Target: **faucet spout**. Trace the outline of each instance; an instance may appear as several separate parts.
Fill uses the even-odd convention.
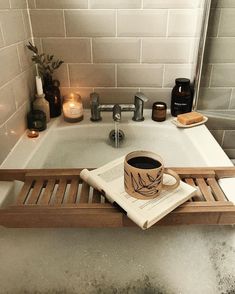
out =
[[[113,107],[113,120],[117,122],[119,122],[121,119],[121,112],[122,110],[120,105],[119,104],[115,104]]]
[[[144,103],[148,100],[146,96],[143,93],[139,92],[135,94],[134,104],[100,104],[99,99],[99,95],[95,92],[90,94],[91,106],[91,121],[96,122],[101,120],[102,119],[101,114],[101,112],[113,112],[113,120],[119,122],[121,119],[121,113],[122,111],[127,112],[128,111],[134,112],[134,115],[132,119],[135,121],[143,121],[144,119],[143,113]]]

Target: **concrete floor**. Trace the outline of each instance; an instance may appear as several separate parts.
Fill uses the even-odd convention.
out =
[[[14,229],[0,228],[0,293],[8,294],[35,293],[57,293],[62,294],[89,293],[139,293],[151,293],[212,294],[223,293],[230,294],[235,293],[235,227],[183,226],[161,227],[142,231],[138,228],[118,229]]]

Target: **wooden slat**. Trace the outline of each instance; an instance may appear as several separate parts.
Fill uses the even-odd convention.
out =
[[[214,178],[209,178],[208,177],[207,182],[210,186],[214,194],[215,199],[218,201],[218,200],[223,201],[227,201],[227,199],[221,189],[218,184]]]
[[[67,184],[67,182],[66,178],[60,178],[58,185],[58,188],[56,192],[55,197],[53,200],[53,204],[61,204],[63,201],[64,197]]]
[[[71,183],[68,196],[67,198],[67,202],[68,204],[75,203],[77,198],[78,188],[79,183],[79,179],[77,179],[73,178]]]
[[[35,205],[35,209],[33,209],[29,206],[24,209],[4,209],[2,212],[0,209],[0,224],[8,227],[29,228],[36,227],[40,228],[67,227],[67,228],[74,227],[123,227],[123,214],[119,212],[119,211],[112,207],[106,208],[99,208],[100,204],[96,204],[98,207],[95,206],[95,204],[90,204],[87,208],[79,209],[76,207],[69,209],[62,206],[58,207],[52,206],[48,206],[45,208],[41,208]]]
[[[7,179],[25,181],[17,200],[17,206],[12,206],[8,209],[0,209],[0,224],[11,227],[72,227],[119,226],[128,225],[130,222],[123,214],[109,204],[100,203],[100,193],[93,189],[92,203],[89,203],[89,194],[90,188],[88,184],[83,182],[79,199],[80,203],[77,203],[80,169],[55,169],[51,170],[24,170],[17,172],[17,170],[11,170],[0,173],[0,179]],[[197,195],[193,196],[193,201],[184,203],[161,220],[158,224],[235,224],[235,205],[227,200],[219,186],[216,180],[220,177],[235,176],[235,167],[232,168],[173,168],[181,177],[188,184],[198,187]],[[66,203],[63,203],[67,182],[70,186]],[[55,189],[55,184],[59,184],[56,192]],[[53,205],[47,205],[51,203],[52,201]],[[124,217],[125,223],[122,222]]]
[[[200,190],[198,189],[195,195],[195,196],[192,197],[193,201],[205,201],[204,197],[202,195]],[[186,178],[184,179],[186,183],[192,186],[197,188],[197,187],[194,182],[192,178]]]
[[[213,196],[209,190],[209,188],[206,183],[204,179],[205,178],[199,177],[197,179],[196,177],[196,182],[200,189],[202,193],[206,200],[207,201],[213,201],[211,202],[215,201],[215,200]]]
[[[16,180],[21,181],[25,181],[26,176],[31,177],[42,177],[44,178],[57,177],[57,179],[59,174],[61,177],[68,176],[72,177],[80,175],[81,168],[76,168],[78,169],[73,168],[75,169],[0,169],[0,181],[12,181]]]
[[[29,170],[26,174],[27,177],[40,178],[45,179],[54,178],[59,179],[57,178],[63,179],[61,178],[71,179],[80,175],[80,171],[83,169],[40,169],[38,170]]]
[[[202,207],[218,207],[233,206],[235,207],[233,204],[233,202],[227,201],[202,201],[198,202],[186,202],[179,206],[182,207],[193,207],[193,209],[197,210],[197,208]]]
[[[222,167],[220,168],[215,168],[216,176],[217,178],[230,177],[235,177],[235,167],[226,167],[222,168]]]
[[[90,187],[87,183],[83,182],[82,185],[81,193],[80,198],[79,204],[80,203],[88,203],[89,197],[89,193]]]
[[[40,198],[40,200],[39,200],[41,205],[48,205],[48,203],[49,203],[55,186],[55,181],[56,183],[55,179],[49,179],[45,188],[44,192]]]
[[[52,177],[58,177],[59,174],[61,177],[70,175],[75,176],[80,175],[81,167],[76,169],[0,169],[0,181],[11,181],[15,180],[24,181],[26,174],[33,176]],[[186,168],[182,167],[170,167],[178,173],[185,176],[192,177],[197,177],[198,175],[202,175],[206,177],[212,177],[216,174],[217,178],[226,177],[235,177],[235,167],[206,167],[194,168],[190,167]]]
[[[101,195],[99,191],[95,189],[93,191],[92,203],[100,203],[101,202],[101,198],[100,195]]]
[[[17,204],[22,205],[20,204],[24,204],[26,200],[30,190],[33,184],[33,180],[26,180],[26,181],[23,186],[18,196],[17,200]]]
[[[36,204],[38,200],[44,184],[44,180],[41,179],[36,181],[31,194],[28,200],[27,201],[27,205],[29,205]]]
[[[189,167],[191,168],[177,167],[170,168],[172,169],[179,174],[179,176],[184,178],[187,177],[191,178],[195,178],[199,176],[208,177],[215,177],[215,172],[213,168],[195,168]]]

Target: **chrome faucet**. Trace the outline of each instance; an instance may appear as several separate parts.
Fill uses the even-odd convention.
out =
[[[121,112],[133,111],[134,113],[132,120],[137,121],[142,121],[144,120],[143,111],[144,107],[144,103],[148,100],[146,96],[143,93],[139,92],[136,93],[134,99],[134,104],[100,104],[99,101],[99,94],[94,92],[90,94],[91,104],[91,121],[96,122],[96,121],[100,121],[102,119],[101,114],[102,110],[104,112],[113,112],[113,117],[114,121],[120,121],[121,117]]]
[[[115,104],[113,107],[113,120],[119,122],[121,119],[121,110],[122,112],[121,107],[119,104]]]

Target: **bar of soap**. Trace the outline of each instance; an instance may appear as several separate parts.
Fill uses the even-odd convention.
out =
[[[181,114],[177,116],[177,118],[178,122],[179,122],[184,125],[188,125],[200,122],[204,119],[203,115],[197,112],[189,112],[187,113]]]

